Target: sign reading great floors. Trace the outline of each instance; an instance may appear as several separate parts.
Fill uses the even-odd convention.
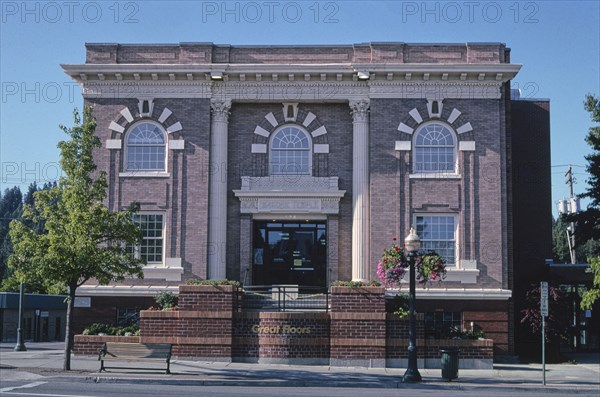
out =
[[[312,331],[310,327],[293,327],[288,325],[280,326],[264,326],[252,325],[252,332],[256,334],[311,334]]]

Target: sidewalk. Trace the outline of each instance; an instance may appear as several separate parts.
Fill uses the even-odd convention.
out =
[[[49,377],[76,382],[96,382],[203,385],[306,387],[315,386],[381,388],[404,388],[408,387],[463,390],[494,389],[542,390],[542,379],[541,364],[495,364],[493,370],[459,370],[459,378],[451,382],[443,381],[440,369],[419,369],[423,379],[423,383],[410,385],[401,383],[401,377],[405,369],[314,366],[296,366],[177,360],[172,361],[170,376],[158,371],[147,371],[131,369],[114,369],[109,372],[98,373],[99,363],[96,357],[73,357],[71,363],[72,371],[62,371],[63,359],[62,342],[47,343],[27,343],[27,352],[14,352],[14,343],[0,343],[0,379],[7,381],[34,380]],[[578,393],[600,392],[600,354],[577,355],[577,364],[548,364],[547,367],[545,392]],[[123,363],[117,365],[135,367],[136,363]]]

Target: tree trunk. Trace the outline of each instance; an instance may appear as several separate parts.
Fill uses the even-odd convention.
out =
[[[67,371],[71,369],[71,353],[73,346],[74,338],[72,330],[72,322],[74,302],[76,289],[76,285],[69,285],[69,293],[67,310],[66,321],[66,329],[64,357],[63,369]]]

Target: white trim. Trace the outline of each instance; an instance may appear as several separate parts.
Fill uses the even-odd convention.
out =
[[[419,124],[423,122],[423,120],[417,108],[413,108],[410,112],[409,110],[409,115]]]
[[[172,150],[183,150],[185,147],[185,140],[181,139],[175,139],[169,141],[169,149]]]
[[[173,133],[179,131],[183,129],[181,123],[179,122],[176,123],[168,127],[166,131],[169,133]]]
[[[461,114],[461,113],[458,109],[454,108],[449,116],[447,120],[450,124],[454,123],[454,122]]]
[[[178,294],[179,290],[179,286],[162,286],[158,285],[152,286],[153,285],[148,286],[110,285],[105,286],[101,285],[84,285],[77,288],[76,295],[87,296],[147,296],[154,297],[158,292],[169,291]]]
[[[125,129],[125,128],[114,121],[111,121],[109,128],[111,130],[119,133],[123,133]]]
[[[315,138],[322,135],[327,134],[327,131],[325,125],[321,126],[315,130],[311,132],[312,137]]]
[[[460,179],[462,178],[461,174],[453,173],[446,173],[441,172],[437,173],[417,173],[411,174],[409,175],[409,179]]]
[[[468,132],[473,130],[473,127],[472,127],[470,122],[468,122],[464,124],[456,129],[456,133],[460,134]]]
[[[121,149],[122,147],[122,140],[120,139],[107,139],[106,142],[106,149]]]
[[[184,272],[183,267],[179,266],[148,265],[143,267],[144,279],[163,279],[166,281],[181,281],[181,276]],[[163,243],[163,249],[164,247],[164,241]]]
[[[463,284],[477,284],[477,278],[481,272],[477,269],[464,269],[452,267],[447,268],[447,273],[445,281],[452,282],[459,282]]]
[[[261,136],[266,137],[268,138],[270,134],[271,133],[260,126],[256,126],[255,131],[254,129],[254,134],[260,135]]]
[[[273,113],[271,112],[265,116],[265,118],[273,127],[277,127],[279,125]]]
[[[165,107],[162,112],[158,120],[160,123],[164,123],[169,117],[172,113],[173,112],[169,109]]]
[[[403,123],[400,123],[398,130],[405,133],[412,134],[414,131],[414,129],[407,125]]]
[[[412,146],[412,142],[410,141],[395,141],[395,150],[398,151],[410,151]]]
[[[265,144],[252,144],[251,151],[253,153],[267,153],[267,145]]]
[[[119,172],[119,177],[137,177],[144,178],[148,177],[153,178],[166,178],[170,177],[170,173],[162,171],[125,171],[123,172]]]
[[[316,115],[311,112],[309,112],[304,120],[302,124],[303,125],[306,127],[307,127],[316,119]]]
[[[131,123],[134,119],[128,107],[126,107],[120,111],[121,115],[126,119],[128,123]]]
[[[416,288],[416,297],[419,299],[446,299],[444,300],[453,299],[480,300],[508,300],[512,295],[512,291],[504,289],[482,288],[478,289],[462,288]],[[386,296],[394,296],[405,291],[398,288],[390,288],[386,290]]]
[[[329,153],[329,144],[315,144],[314,143],[313,148],[314,153]]]
[[[460,141],[459,144],[459,151],[475,151],[475,141]]]

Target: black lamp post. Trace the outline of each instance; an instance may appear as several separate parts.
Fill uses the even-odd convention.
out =
[[[411,383],[420,382],[422,379],[417,367],[416,327],[414,309],[415,311],[415,291],[416,287],[415,282],[415,256],[421,245],[421,241],[414,228],[411,227],[409,235],[405,238],[405,245],[409,258],[409,281],[410,285],[409,294],[409,334],[408,357],[408,367],[402,379],[402,383]]]
[[[24,285],[21,281],[20,286],[19,303],[18,325],[17,334],[17,343],[13,351],[25,351],[27,350],[24,343],[22,326],[23,312],[24,289]]]

